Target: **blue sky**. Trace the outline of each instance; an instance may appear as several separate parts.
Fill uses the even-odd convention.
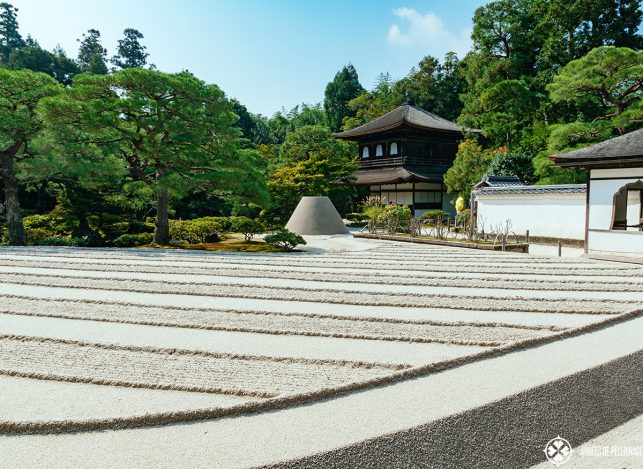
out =
[[[314,103],[322,101],[325,86],[342,66],[350,62],[356,67],[363,85],[369,89],[380,72],[389,72],[395,79],[403,76],[425,55],[430,54],[440,58],[451,49],[463,56],[470,46],[471,18],[475,9],[488,2],[481,0],[428,0],[422,1],[348,0],[300,1],[290,0],[83,0],[7,0],[18,8],[21,34],[31,34],[44,48],[51,49],[58,43],[72,56],[76,56],[79,37],[89,28],[99,29],[110,56],[124,28],[133,27],[144,33],[151,61],[162,71],[172,72],[187,69],[205,81],[218,84],[229,96],[237,98],[253,112],[269,116],[283,107],[289,109],[301,102]]]

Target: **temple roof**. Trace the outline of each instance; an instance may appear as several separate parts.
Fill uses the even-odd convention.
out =
[[[405,125],[419,129],[452,132],[456,132],[462,134],[463,130],[454,123],[427,111],[407,104],[405,104],[384,115],[356,128],[334,134],[336,138],[349,139],[379,133],[384,131],[396,129]]]
[[[423,174],[412,171],[402,167],[361,170],[354,172],[353,175],[356,179],[353,184],[362,185],[395,184],[410,182],[433,182],[442,180],[442,175],[437,175]]]
[[[628,166],[634,164],[639,167],[643,162],[643,129],[639,129],[621,136],[576,150],[561,154],[551,155],[550,158],[554,161],[557,166],[572,166],[583,167],[591,166],[595,167],[600,166]]]

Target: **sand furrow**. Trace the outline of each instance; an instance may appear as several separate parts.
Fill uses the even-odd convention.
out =
[[[460,273],[518,275],[555,275],[561,277],[622,277],[643,278],[643,268],[608,268],[604,265],[593,266],[589,268],[578,267],[578,268],[557,267],[553,265],[540,265],[532,266],[521,263],[516,264],[503,262],[493,265],[489,264],[471,265],[465,262],[459,265],[445,265],[435,262],[413,263],[391,260],[389,264],[382,264],[377,266],[377,271],[400,272]],[[370,273],[374,272],[372,263],[354,262],[347,260],[340,262],[324,262],[320,259],[315,259],[303,262],[295,262],[289,259],[279,260],[269,260],[261,258],[256,258],[249,260],[237,257],[225,258],[214,255],[210,258],[187,258],[181,261],[176,258],[153,258],[139,257],[121,258],[120,256],[106,257],[97,256],[93,258],[85,256],[48,256],[54,259],[59,258],[93,262],[97,259],[118,264],[122,262],[143,263],[147,265],[159,265],[166,266],[171,264],[187,266],[218,267],[236,269],[252,267],[257,267],[282,269],[286,267],[295,269],[308,268],[312,265],[317,269],[344,271],[359,271]],[[36,256],[19,256],[27,258]]]
[[[324,360],[289,359],[270,357],[253,357],[195,351],[146,347],[132,347],[37,337],[13,336],[0,336],[0,374],[40,379],[121,386],[259,397],[271,397],[344,384],[388,373],[407,365],[372,364]]]
[[[47,254],[47,257],[71,259],[89,259],[154,260],[158,262],[173,261],[189,262],[212,263],[225,263],[240,264],[292,266],[314,264],[320,266],[372,266],[376,264],[382,268],[400,267],[399,256],[393,256],[388,259],[381,259],[387,262],[379,262],[375,259],[366,259],[362,257],[352,258],[342,255],[334,257],[328,254],[323,256],[317,255],[312,256],[294,255],[286,257],[279,256],[249,255],[244,257],[237,255],[225,255],[209,253],[209,255],[191,255],[181,256],[164,254],[160,256],[142,256],[122,255],[115,251],[114,255],[97,254],[77,255],[55,255]],[[523,269],[530,268],[538,270],[551,269],[558,269],[563,273],[568,271],[573,272],[581,270],[604,272],[626,272],[630,275],[643,276],[643,268],[634,265],[620,264],[617,268],[593,261],[585,263],[571,262],[554,258],[545,258],[532,262],[529,257],[513,262],[504,259],[500,256],[494,256],[482,262],[476,262],[465,258],[451,261],[447,258],[441,258],[437,256],[432,256],[424,260],[404,259],[403,265],[404,269],[427,267],[439,268],[458,267],[494,269],[504,268]],[[28,254],[20,254],[20,257],[44,257]]]
[[[288,270],[260,270],[244,268],[240,269],[216,269],[197,267],[180,267],[172,269],[172,274],[193,275],[206,275],[230,278],[246,278],[281,279],[311,281],[326,283],[343,283],[440,287],[452,287],[475,288],[568,291],[639,292],[643,292],[643,283],[627,283],[602,279],[597,279],[592,281],[563,279],[558,280],[513,278],[509,279],[489,278],[464,278],[453,276],[430,277],[414,275],[393,275],[370,277],[361,274],[317,272],[313,271],[295,272]],[[29,268],[91,272],[118,272],[160,274],[167,274],[167,266],[122,265],[93,263],[89,264],[77,263],[60,263],[48,261],[24,262],[5,262],[0,262],[0,266],[8,267],[7,272],[15,271],[22,272]]]
[[[135,292],[209,296],[215,297],[269,299],[285,301],[318,302],[336,304],[349,304],[379,306],[403,306],[436,307],[448,309],[538,312],[580,313],[595,314],[617,314],[630,311],[643,306],[643,302],[611,299],[560,298],[555,299],[531,298],[511,295],[481,296],[447,295],[433,294],[428,295],[388,292],[371,292],[343,290],[262,286],[242,286],[234,284],[209,284],[161,282],[126,279],[92,278],[19,274],[0,274],[0,281],[18,285],[32,285],[81,289],[118,290]]]
[[[226,416],[253,413],[264,410],[284,408],[288,406],[336,396],[360,389],[383,385],[404,379],[408,379],[456,367],[479,360],[495,357],[519,350],[597,330],[624,321],[639,317],[643,314],[642,310],[632,312],[552,335],[494,348],[470,355],[402,370],[373,378],[360,382],[355,382],[332,388],[326,388],[304,393],[268,398],[228,407],[197,408],[183,411],[165,412],[124,417],[56,420],[52,421],[12,421],[0,420],[0,434],[33,433],[49,433],[72,432],[155,425],[218,418]]]
[[[418,321],[371,320],[353,317],[332,317],[316,315],[290,315],[250,311],[241,312],[237,311],[181,309],[168,307],[142,307],[138,305],[131,305],[60,301],[27,300],[5,297],[0,308],[0,313],[29,316],[37,316],[159,326],[286,335],[296,335],[410,342],[484,346],[495,346],[526,339],[546,335],[564,328],[503,325],[499,324],[443,324]]]

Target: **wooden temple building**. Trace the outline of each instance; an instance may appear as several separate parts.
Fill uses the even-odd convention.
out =
[[[359,169],[353,174],[356,179],[355,184],[369,187],[370,194],[380,196],[386,203],[393,202],[410,206],[416,216],[420,216],[423,212],[433,209],[441,209],[456,214],[442,178],[452,164],[457,152],[458,145],[464,137],[462,129],[454,123],[422,109],[407,104],[403,105],[384,115],[359,127],[335,134],[336,138],[355,141],[359,144]]]

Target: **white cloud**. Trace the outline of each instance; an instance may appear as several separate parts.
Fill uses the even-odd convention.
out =
[[[468,51],[471,45],[470,34],[472,30],[466,29],[454,34],[440,17],[432,11],[422,14],[413,8],[401,7],[392,11],[398,17],[403,26],[392,24],[388,31],[387,39],[390,44],[401,47],[416,47],[426,49],[434,55],[441,57],[447,52],[454,51],[461,57]]]

